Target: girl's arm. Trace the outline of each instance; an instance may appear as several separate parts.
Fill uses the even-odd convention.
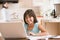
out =
[[[42,25],[38,24],[39,31],[40,29],[41,31],[40,32],[36,34],[32,32],[29,32],[29,34],[39,36],[43,36],[48,35],[48,33]]]
[[[35,35],[45,36],[43,35],[48,35],[48,33],[45,28],[41,25],[39,24],[38,28],[40,28],[38,29],[42,31]]]

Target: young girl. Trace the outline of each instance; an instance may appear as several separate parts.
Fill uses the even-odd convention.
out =
[[[44,29],[45,28],[41,26],[38,22],[35,14],[33,10],[31,9],[30,9],[26,10],[26,12],[24,14],[24,20],[25,24],[24,24],[26,31],[29,35],[38,35],[42,36],[47,35],[47,31]]]

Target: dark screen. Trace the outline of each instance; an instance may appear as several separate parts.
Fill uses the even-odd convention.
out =
[[[18,0],[0,0],[0,3],[3,3],[5,1],[14,3],[18,3]]]

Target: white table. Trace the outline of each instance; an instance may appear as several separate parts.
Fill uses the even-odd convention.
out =
[[[55,36],[48,39],[50,40],[60,40],[60,35],[59,36]]]
[[[49,35],[45,36],[30,36],[27,38],[31,40],[35,40],[42,39],[47,40],[52,37],[54,37],[52,35]]]

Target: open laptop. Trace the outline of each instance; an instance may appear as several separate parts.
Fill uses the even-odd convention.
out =
[[[8,38],[26,38],[27,36],[26,31],[22,22],[12,22],[8,23],[9,22],[5,23],[0,23],[0,32],[2,33],[3,37]]]

